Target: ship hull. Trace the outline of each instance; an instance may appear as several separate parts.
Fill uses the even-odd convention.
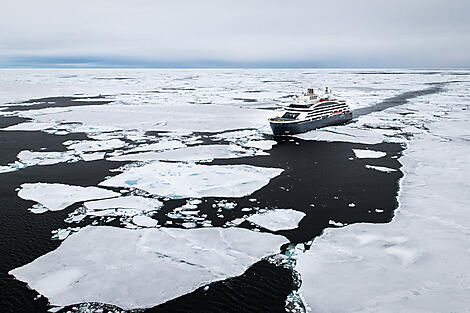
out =
[[[317,120],[313,120],[303,121],[284,123],[280,122],[270,121],[270,125],[274,135],[277,136],[289,135],[303,133],[319,128],[327,126],[342,124],[351,120],[352,118],[352,114],[353,113],[349,112],[344,114],[340,114]]]

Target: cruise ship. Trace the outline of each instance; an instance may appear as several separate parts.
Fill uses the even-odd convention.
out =
[[[352,112],[344,100],[335,99],[330,89],[326,87],[324,94],[320,96],[315,93],[313,89],[309,89],[297,98],[297,101],[287,106],[280,116],[269,119],[273,134],[279,136],[303,133],[315,129],[331,125],[335,125],[344,123],[352,119]]]

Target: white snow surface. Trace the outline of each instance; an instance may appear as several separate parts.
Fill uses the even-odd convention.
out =
[[[80,159],[70,151],[64,152],[34,152],[27,150],[20,152],[17,157],[20,162],[26,166],[41,165],[49,165],[54,164],[71,161],[77,161]]]
[[[15,125],[11,126],[1,129],[0,130],[7,131],[36,131],[43,130],[54,127],[57,123],[51,123],[47,122],[43,123],[33,122],[25,122]]]
[[[101,188],[95,187],[85,187],[54,183],[25,183],[20,186],[21,188],[18,192],[18,196],[23,199],[35,201],[51,211],[55,211],[62,210],[71,205],[77,202],[95,199],[99,199],[119,196],[121,194]]]
[[[251,216],[246,219],[251,222],[269,230],[274,231],[294,229],[298,227],[298,224],[303,218],[306,214],[302,212],[291,209],[276,209],[268,212],[256,214]]]
[[[83,302],[101,302],[116,305],[124,309],[146,308],[154,306],[190,292],[209,283],[242,274],[250,266],[262,258],[279,252],[280,246],[288,241],[285,237],[238,228],[163,229],[151,228],[133,230],[103,226],[89,226],[71,235],[55,250],[22,267],[10,271],[17,279],[27,282],[29,286],[48,298],[53,305],[63,306]],[[151,286],[165,286],[161,288],[151,288]]]
[[[77,151],[78,152],[91,152],[107,150],[112,150],[123,147],[127,144],[121,140],[117,139],[111,139],[107,140],[101,140],[95,141],[91,140],[72,142],[65,142],[64,144],[68,145],[68,149]]]
[[[339,229],[327,229],[322,236],[315,240],[310,250],[298,257],[296,270],[301,273],[303,283],[301,289],[304,299],[313,312],[344,312],[345,308],[350,312],[427,312],[431,313],[448,312],[467,312],[470,305],[469,291],[470,279],[468,268],[470,261],[470,220],[469,207],[470,199],[469,164],[470,146],[467,141],[470,136],[470,98],[460,93],[470,90],[467,84],[466,90],[451,86],[448,92],[428,97],[413,102],[414,113],[411,118],[417,127],[422,122],[427,128],[414,128],[415,132],[400,160],[404,174],[399,193],[399,207],[392,222],[387,224],[355,224]]]
[[[283,170],[275,168],[265,168],[246,165],[202,165],[191,163],[178,163],[154,162],[141,166],[128,169],[121,174],[110,178],[100,183],[103,186],[126,187],[131,187],[143,190],[155,195],[173,198],[196,198],[212,196],[227,197],[242,197],[250,194],[264,186],[274,177],[279,175]]]
[[[139,215],[135,215],[137,216],[133,216],[132,221],[135,225],[143,227],[155,227],[157,224],[157,220],[151,218],[147,216]]]
[[[386,156],[386,154],[385,152],[370,150],[357,149],[353,149],[354,155],[355,153],[356,158],[380,158]]]

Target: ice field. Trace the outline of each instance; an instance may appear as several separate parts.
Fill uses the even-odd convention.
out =
[[[89,70],[65,69],[20,70],[0,70],[0,138],[13,149],[5,149],[0,164],[2,187],[22,204],[14,209],[25,212],[24,218],[55,220],[43,237],[54,243],[23,262],[14,260],[3,267],[14,282],[21,281],[48,300],[51,308],[69,307],[81,303],[93,303],[96,312],[110,304],[120,310],[157,308],[169,301],[207,288],[217,290],[218,282],[240,277],[259,261],[290,270],[301,278],[300,288],[293,287],[281,310],[293,312],[466,312],[470,306],[468,298],[470,279],[466,264],[470,264],[470,183],[465,179],[470,173],[470,72],[462,70],[223,69],[213,70]],[[346,125],[332,126],[282,140],[272,137],[267,120],[307,87],[323,88],[327,85],[356,112],[356,118]],[[71,173],[94,171],[94,176],[75,182]],[[37,301],[21,295],[25,286],[15,289],[21,301]],[[308,191],[307,202],[298,199],[299,190]],[[16,142],[15,138],[37,138],[49,140]],[[319,179],[310,184],[310,176]]]

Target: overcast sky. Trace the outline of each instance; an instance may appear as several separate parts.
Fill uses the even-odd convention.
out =
[[[127,0],[41,0],[14,0],[2,2],[0,13],[0,67],[28,66],[143,67],[423,67],[470,67],[470,0],[327,0],[321,1],[309,0],[278,1],[240,0],[233,1],[215,0]]]

